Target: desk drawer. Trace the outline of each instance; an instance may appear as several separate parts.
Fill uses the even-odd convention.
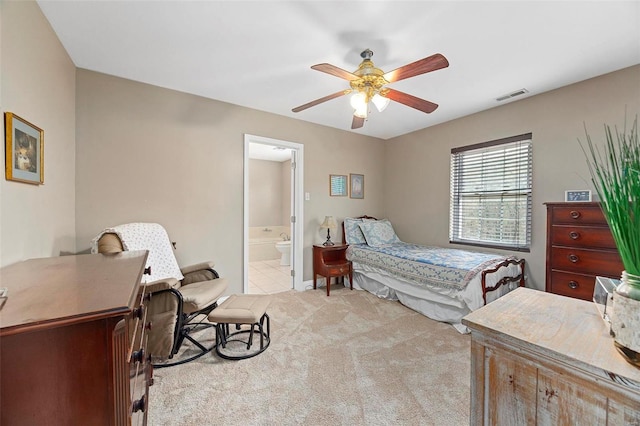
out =
[[[551,243],[555,245],[585,248],[604,248],[615,249],[616,246],[610,231],[608,227],[586,227],[567,225],[553,225],[551,231]]]
[[[597,274],[607,276],[619,276],[624,268],[621,261],[619,254],[615,251],[582,249],[561,247],[551,247],[551,269],[588,274]]]

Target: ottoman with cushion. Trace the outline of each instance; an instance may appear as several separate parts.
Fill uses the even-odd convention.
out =
[[[271,295],[255,295],[242,294],[230,296],[209,314],[208,319],[216,324],[216,351],[219,356],[226,359],[236,360],[250,358],[263,352],[270,345],[270,319],[266,311],[272,299]],[[259,348],[253,345],[254,333],[260,340]],[[230,333],[229,324],[235,324],[238,331]],[[250,327],[242,329],[240,325],[247,325]]]

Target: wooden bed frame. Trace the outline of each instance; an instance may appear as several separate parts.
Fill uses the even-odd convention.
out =
[[[519,287],[524,287],[525,283],[525,259],[508,258],[491,269],[486,269],[481,272],[481,281],[483,300],[485,306],[487,303],[486,297],[488,293],[497,290],[502,286],[514,282],[519,282]],[[504,277],[497,282],[494,286],[486,286],[486,278],[488,274],[495,273],[502,267],[507,267],[512,264],[520,266],[520,274],[514,277]],[[376,218],[371,216],[363,215],[354,219],[362,219],[379,220]],[[344,221],[342,223],[342,242],[346,244]]]

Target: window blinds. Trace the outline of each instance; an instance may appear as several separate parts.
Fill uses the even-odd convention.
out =
[[[521,135],[451,150],[450,242],[508,249],[522,251],[529,251],[531,236],[532,147],[532,133]]]

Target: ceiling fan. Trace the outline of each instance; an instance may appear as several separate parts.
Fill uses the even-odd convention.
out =
[[[431,113],[437,108],[437,104],[424,100],[400,91],[385,87],[388,84],[411,77],[448,67],[449,63],[445,57],[438,53],[406,65],[386,73],[380,69],[375,67],[371,59],[373,52],[367,48],[360,55],[363,59],[357,70],[352,73],[330,64],[324,63],[315,65],[310,68],[350,81],[351,88],[337,92],[302,105],[292,109],[295,113],[350,93],[354,93],[351,98],[351,105],[354,109],[354,113],[351,128],[356,129],[362,127],[368,114],[368,108],[370,100],[381,113],[391,100],[398,102],[426,113]]]

